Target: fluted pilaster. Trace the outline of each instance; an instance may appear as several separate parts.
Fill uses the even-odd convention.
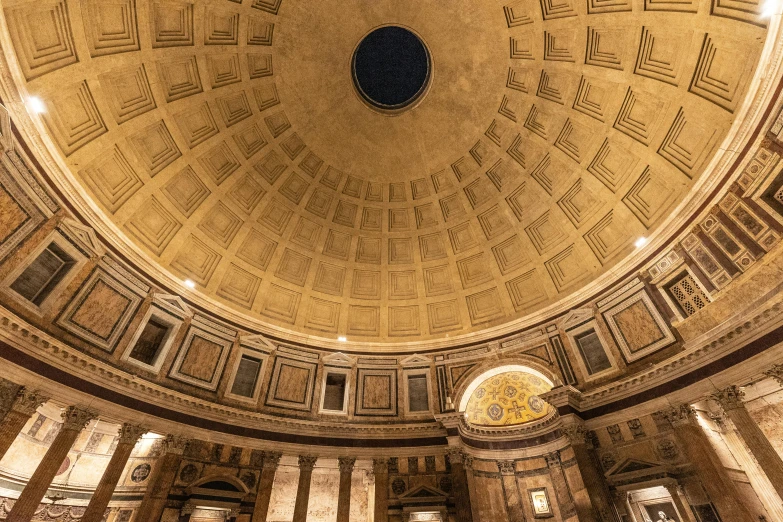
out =
[[[339,463],[340,476],[338,497],[337,516],[337,522],[349,522],[350,517],[351,489],[352,474],[356,459],[353,457],[339,457],[338,461]]]
[[[300,470],[297,492],[294,510],[293,522],[306,522],[309,502],[309,497],[311,484],[312,474],[317,458],[316,456],[299,456],[298,462]]]
[[[254,522],[266,522],[270,503],[272,489],[276,473],[282,454],[278,452],[264,452],[262,464],[262,471],[257,489],[257,493],[255,505],[251,521]]]
[[[388,522],[388,490],[389,486],[388,467],[388,459],[373,459],[373,470],[375,481],[375,501],[374,522]]]

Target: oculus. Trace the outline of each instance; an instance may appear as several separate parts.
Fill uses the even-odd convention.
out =
[[[388,25],[378,28],[372,31],[363,38],[355,50],[352,59],[352,73],[354,85],[361,99],[372,108],[389,113],[395,113],[411,107],[422,97],[430,83],[432,66],[429,51],[421,39],[410,30],[399,26]]]

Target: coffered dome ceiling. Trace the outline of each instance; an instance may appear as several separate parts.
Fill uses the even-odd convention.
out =
[[[519,321],[596,286],[595,279],[621,269],[639,237],[654,235],[679,206],[697,193],[707,167],[726,139],[751,85],[767,30],[747,4],[723,0],[531,0],[511,1],[219,0],[190,2],[143,0],[4,0],[4,49],[23,95],[43,100],[43,142],[61,168],[60,186],[83,210],[90,201],[109,225],[102,228],[146,272],[197,283],[195,298],[263,330],[361,342],[395,343],[453,337]],[[392,116],[372,109],[358,96],[351,78],[351,56],[366,33],[386,23],[410,28],[427,47],[433,64],[429,87],[415,106]]]

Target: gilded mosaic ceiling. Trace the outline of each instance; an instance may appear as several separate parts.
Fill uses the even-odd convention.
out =
[[[540,378],[528,373],[515,371],[500,374],[489,378],[480,384],[473,392],[469,398],[465,412],[469,424],[485,426],[497,426],[518,425],[545,417],[550,411],[550,406],[538,396],[550,390],[550,386]]]
[[[198,292],[257,321],[309,336],[398,343],[476,332],[526,316],[574,293],[628,256],[639,237],[649,235],[688,194],[726,136],[754,73],[767,30],[755,10],[737,2],[682,0],[531,0],[367,2],[363,0],[219,0],[190,2],[169,0],[4,0],[3,47],[22,90],[42,100],[46,140],[89,197],[128,240],[177,279],[194,281]],[[350,70],[351,56],[364,34],[388,22],[411,28],[427,46],[433,65],[430,87],[416,106],[394,117],[371,110],[355,93]]]

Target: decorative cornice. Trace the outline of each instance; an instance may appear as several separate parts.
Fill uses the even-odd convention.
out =
[[[763,373],[774,380],[781,386],[783,386],[783,364],[775,364]]]
[[[515,474],[515,461],[511,460],[500,460],[502,461],[497,461],[497,463],[499,470],[502,475],[507,475],[507,476]]]
[[[166,454],[176,454],[181,455],[185,452],[188,447],[192,442],[192,439],[173,435],[168,435],[165,440],[164,445]]]
[[[674,427],[690,424],[696,419],[697,415],[696,411],[690,404],[682,404],[660,411],[659,414]]]
[[[314,469],[316,462],[319,458],[317,456],[305,455],[300,455],[298,458],[298,465],[301,471],[311,471]]]

